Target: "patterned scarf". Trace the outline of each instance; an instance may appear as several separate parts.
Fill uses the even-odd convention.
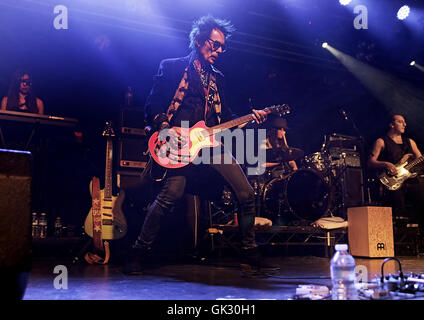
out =
[[[199,76],[204,89],[206,103],[205,108],[204,120],[206,121],[207,114],[210,110],[214,110],[217,117],[219,124],[221,121],[221,103],[216,82],[216,75],[212,72],[207,72],[202,68],[200,63],[198,60],[194,60],[193,65]],[[189,65],[185,69],[185,70],[182,78],[171,102],[166,113],[167,118],[169,123],[176,112],[181,105],[188,89],[189,84],[188,77]]]

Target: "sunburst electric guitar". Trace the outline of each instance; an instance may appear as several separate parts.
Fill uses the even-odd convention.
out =
[[[124,200],[125,194],[122,189],[116,197],[112,193],[112,176],[113,144],[112,138],[114,133],[110,122],[106,122],[106,127],[103,133],[103,136],[107,137],[106,150],[105,181],[104,189],[100,190],[98,198],[100,201],[98,208],[99,210],[93,210],[92,207],[85,221],[84,227],[86,234],[93,238],[96,233],[101,232],[101,238],[104,240],[114,240],[119,239],[125,236],[127,232],[127,224],[126,219],[122,210],[122,205]],[[92,181],[90,184],[90,192],[92,197],[94,196],[92,192]],[[98,218],[94,213],[98,212],[99,213]],[[93,202],[93,206],[98,203]]]
[[[410,171],[419,164],[421,164],[424,160],[424,156],[419,157],[412,161],[408,161],[412,154],[405,154],[402,158],[395,166],[397,170],[397,175],[391,175],[385,172],[379,175],[379,179],[382,184],[388,189],[392,191],[398,190],[407,179],[416,177],[418,175]]]
[[[218,134],[224,131],[248,122],[254,120],[253,114],[250,114],[224,123],[213,127],[207,127],[204,121],[200,121],[190,128],[181,128],[181,134],[172,135],[173,130],[169,129],[168,131],[164,130],[155,132],[150,138],[148,143],[149,151],[154,161],[163,167],[171,169],[180,168],[186,166],[197,158],[201,149],[209,147],[215,147],[219,145],[219,141],[214,137]],[[288,114],[290,110],[289,106],[285,104],[283,105],[276,105],[263,109],[267,114],[276,113],[283,115]]]

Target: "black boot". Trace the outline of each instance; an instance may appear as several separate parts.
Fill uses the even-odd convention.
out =
[[[146,245],[141,245],[136,242],[136,244],[132,246],[128,253],[125,264],[122,270],[123,273],[129,275],[138,275],[142,274],[144,269],[145,269],[146,263],[150,259],[148,259],[151,255],[151,247]]]
[[[267,272],[276,271],[280,270],[280,267],[274,264],[271,264],[265,261],[264,257],[261,254],[257,246],[252,248],[246,249],[242,249],[241,256],[241,263],[242,267],[247,267],[253,269],[258,269],[261,271]]]

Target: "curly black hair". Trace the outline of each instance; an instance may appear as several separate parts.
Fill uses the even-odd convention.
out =
[[[227,39],[230,37],[235,30],[234,26],[228,20],[218,19],[209,14],[210,15],[203,16],[194,22],[189,36],[190,42],[189,48],[195,51],[196,47],[196,42],[202,43],[208,39],[213,29],[217,29],[221,31]]]

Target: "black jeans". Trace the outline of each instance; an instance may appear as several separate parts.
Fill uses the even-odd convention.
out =
[[[392,207],[394,217],[405,217],[412,218],[415,222],[420,224],[420,228],[424,228],[424,178],[420,177],[415,178],[406,180],[400,189],[396,191],[386,191],[386,204]]]
[[[235,159],[231,155],[227,153],[227,159],[231,159],[231,163],[224,163],[224,154],[215,155],[211,160],[211,164],[208,164],[222,176],[231,187],[239,203],[240,210],[238,216],[239,231],[241,235],[241,249],[248,249],[256,247],[254,228],[255,212],[255,198],[253,190],[240,166]],[[191,164],[189,166],[179,169],[169,170],[167,175],[163,182],[163,186],[148,211],[138,239],[139,243],[143,245],[151,245],[155,240],[159,231],[161,218],[172,211],[179,200],[183,197],[188,181],[190,181],[190,175],[196,174],[205,164],[198,165],[199,167],[194,168],[195,165]]]

